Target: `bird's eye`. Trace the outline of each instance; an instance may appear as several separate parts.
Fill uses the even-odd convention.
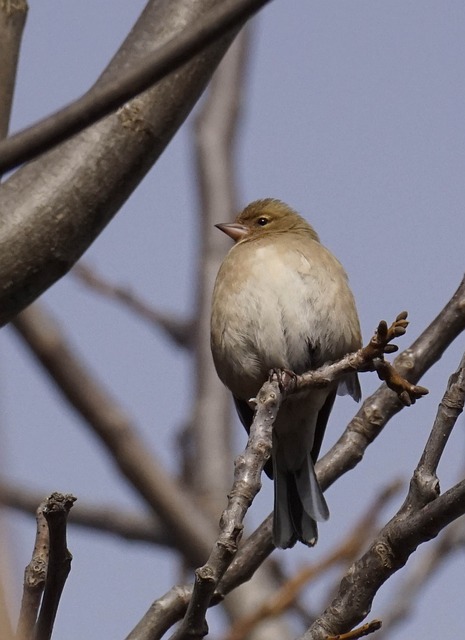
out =
[[[257,219],[257,224],[261,226],[264,226],[268,224],[269,222],[269,220],[268,219],[264,217],[261,217]]]

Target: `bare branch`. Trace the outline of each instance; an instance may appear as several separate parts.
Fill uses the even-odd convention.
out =
[[[436,473],[438,465],[450,435],[455,424],[464,407],[465,391],[465,353],[458,369],[449,379],[447,390],[439,406],[433,427],[414,476],[417,491],[415,493],[417,499],[420,493],[429,497],[432,493],[434,498],[439,492],[439,485]]]
[[[396,394],[383,385],[373,394],[366,399],[337,442],[317,463],[317,474],[321,486],[326,489],[342,475],[360,462],[368,445],[379,435],[388,421],[402,409],[403,405]],[[440,313],[412,345],[400,354],[393,363],[397,372],[415,384],[427,370],[437,361],[452,342],[465,328],[465,277],[453,296]]]
[[[392,340],[405,334],[407,324],[407,312],[401,312],[388,330],[386,321],[380,322],[376,331],[367,346],[347,355],[338,361],[307,372],[298,376],[288,371],[284,371],[279,375],[282,389],[287,395],[313,386],[325,386],[354,371],[362,372],[376,370],[380,378],[398,395],[399,399],[404,405],[409,406],[417,399],[427,394],[428,390],[423,387],[413,385],[405,379],[388,363],[384,361],[384,354],[398,350],[398,346],[390,344]]]
[[[125,305],[128,309],[151,324],[153,328],[163,331],[168,338],[180,347],[192,348],[193,336],[193,322],[182,321],[172,315],[160,312],[127,287],[111,283],[98,274],[90,266],[79,263],[71,272],[84,285],[110,299],[118,301]]]
[[[27,15],[28,7],[26,0],[0,0],[0,97],[0,141],[6,137],[8,131],[16,77],[17,66],[22,35]]]
[[[347,633],[340,634],[336,636],[328,636],[326,640],[355,640],[359,638],[364,637],[380,629],[382,624],[380,620],[374,620],[363,625],[362,626]]]
[[[43,512],[47,499],[44,499],[36,509],[36,521],[37,525],[35,543],[31,561],[27,566],[25,570],[23,588],[23,593],[19,618],[17,634],[18,638],[26,640],[33,637],[34,630],[38,614],[45,583],[47,571],[49,546],[49,533],[47,524]]]
[[[183,586],[175,586],[153,603],[148,611],[126,638],[126,640],[157,640],[163,636],[170,628],[174,624],[181,618],[186,610],[192,594],[192,588]]]
[[[66,535],[66,527],[68,514],[76,498],[68,494],[53,493],[43,504],[42,512],[48,526],[48,559],[45,586],[42,602],[35,630],[34,640],[50,640],[61,595],[68,575],[70,571],[72,556],[67,548]]]
[[[190,495],[177,484],[154,456],[138,434],[136,427],[118,404],[92,375],[71,348],[61,331],[50,315],[41,310],[37,304],[20,313],[14,324],[15,329],[50,376],[66,399],[78,412],[105,446],[123,475],[146,501],[171,532],[173,544],[193,566],[203,563],[208,554],[217,531],[204,516]]]
[[[272,427],[280,405],[280,396],[277,392],[278,384],[276,379],[264,384],[257,397],[257,408],[245,451],[235,460],[235,480],[229,496],[228,505],[223,513],[220,523],[220,535],[205,565],[196,571],[194,590],[182,623],[173,635],[171,640],[181,640],[185,638],[203,638],[208,632],[205,616],[218,584],[235,555],[243,529],[243,519],[251,503],[261,487],[261,473],[265,463],[271,454],[271,437]]]
[[[0,208],[2,219],[0,227],[0,324],[4,324],[29,304],[69,270],[109,222],[163,151],[185,119],[204,89],[211,75],[233,39],[234,33],[229,33],[195,58],[120,109],[37,159],[21,167],[0,187]],[[110,82],[119,87],[123,73],[135,68],[158,47],[170,40],[175,43],[187,25],[203,18],[214,7],[224,10],[226,4],[221,0],[149,0],[141,16],[117,54],[85,99],[95,105],[96,93],[104,86],[106,91]],[[52,130],[57,125],[52,118]],[[229,0],[228,6],[238,4]]]
[[[404,582],[396,590],[396,596],[394,601],[383,616],[383,630],[379,636],[379,640],[386,638],[391,634],[392,630],[407,618],[412,612],[416,600],[421,592],[436,573],[438,569],[453,553],[462,552],[465,547],[464,517],[462,517],[450,525],[447,529],[443,531],[434,544],[430,545],[427,553],[417,561]]]
[[[102,505],[89,505],[77,504],[69,514],[68,522],[72,525],[120,537],[127,541],[146,542],[170,548],[174,547],[172,535],[155,515],[142,515],[136,512],[132,513],[116,506]],[[0,504],[27,514],[36,514],[36,505],[41,501],[41,494],[5,484],[0,482]]]
[[[233,29],[236,29],[270,0],[226,0],[216,6],[171,40],[157,49],[135,68],[127,70],[117,79],[94,87],[83,96],[60,111],[15,135],[0,144],[0,172],[10,170],[22,163],[33,158],[81,131],[109,114],[135,96],[146,90],[193,58],[197,54]]]

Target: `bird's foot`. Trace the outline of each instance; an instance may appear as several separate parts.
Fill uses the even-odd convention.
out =
[[[276,380],[280,388],[281,392],[285,394],[290,393],[295,389],[297,379],[297,375],[293,371],[286,369],[272,368],[269,373],[269,382]]]

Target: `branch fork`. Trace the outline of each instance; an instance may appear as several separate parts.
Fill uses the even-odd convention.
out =
[[[347,374],[356,371],[361,372],[376,371],[380,379],[384,381],[389,388],[395,392],[404,406],[411,406],[418,399],[427,394],[429,390],[424,387],[412,384],[398,373],[391,364],[384,359],[384,355],[393,353],[398,350],[398,345],[391,344],[393,340],[405,334],[408,325],[407,312],[403,311],[399,314],[390,326],[382,319],[368,345],[353,353],[347,355],[338,361],[300,375],[286,370],[271,370],[270,375],[270,381],[276,374],[281,392],[288,395],[310,387],[325,386]]]

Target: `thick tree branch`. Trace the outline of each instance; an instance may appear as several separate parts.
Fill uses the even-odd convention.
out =
[[[116,109],[135,96],[146,90],[180,67],[224,35],[241,25],[270,0],[226,0],[216,6],[195,21],[187,28],[150,54],[134,68],[124,71],[119,78],[95,86],[80,98],[60,111],[17,134],[0,144],[0,172],[10,170],[22,163],[35,157],[93,124]]]
[[[0,211],[2,222],[0,229],[0,324],[4,324],[67,272],[108,223],[163,151],[194,105],[235,35],[230,32],[173,73],[111,115],[16,171],[0,188]],[[113,83],[120,84],[123,73],[135,67],[158,47],[178,37],[188,25],[206,16],[214,8],[225,8],[224,0],[149,0],[145,10],[118,52],[87,98],[94,104],[97,88]]]
[[[461,517],[443,531],[434,544],[430,545],[426,554],[417,559],[416,563],[404,581],[396,591],[393,601],[387,608],[386,613],[382,616],[383,624],[382,632],[377,636],[377,640],[385,639],[392,635],[392,630],[412,614],[415,604],[421,593],[436,574],[439,568],[455,553],[463,554],[465,547],[465,518]]]

